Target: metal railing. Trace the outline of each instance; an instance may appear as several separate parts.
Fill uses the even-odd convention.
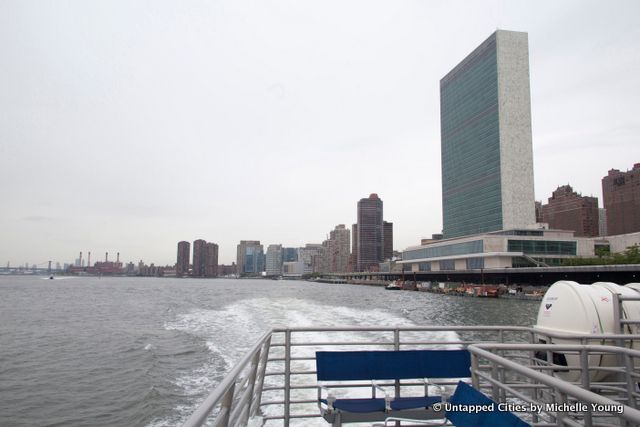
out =
[[[479,342],[533,342],[534,334],[530,328],[510,326],[426,326],[422,327],[311,327],[274,330],[274,339],[272,343],[273,354],[269,358],[269,362],[279,362],[283,364],[282,370],[267,371],[267,376],[280,377],[280,381],[274,383],[264,388],[267,393],[282,393],[282,398],[275,400],[264,401],[262,405],[266,414],[264,421],[281,420],[284,426],[288,427],[292,420],[318,418],[317,394],[309,392],[317,390],[317,382],[315,378],[315,352],[323,350],[341,350],[359,348],[390,350],[460,347]],[[393,387],[395,394],[400,395],[401,389],[421,385],[423,383],[401,382],[379,382],[380,387]],[[357,389],[371,389],[371,382],[351,383],[343,388],[343,392],[357,393]],[[272,409],[277,406],[281,406],[281,413],[270,415]]]
[[[315,352],[323,350],[371,349],[390,350],[469,347],[475,344],[476,351],[484,350],[485,343],[527,347],[509,347],[515,354],[505,354],[506,347],[496,356],[566,384],[580,388],[583,384],[578,385],[550,376],[555,371],[566,371],[569,367],[553,365],[552,353],[560,351],[569,345],[599,348],[605,343],[620,343],[627,346],[634,340],[640,340],[640,335],[612,334],[573,334],[538,330],[530,327],[504,326],[424,326],[415,327],[305,327],[273,330],[265,334],[225,378],[184,425],[188,427],[204,425],[211,413],[215,415],[211,425],[224,427],[246,425],[248,419],[259,416],[268,425],[281,425],[288,427],[293,420],[315,419],[319,417],[315,363]],[[608,383],[592,382],[588,384],[591,389],[616,390],[630,387],[619,380]],[[396,394],[423,383],[401,382],[397,381],[378,384],[384,387],[392,387]],[[551,345],[546,346],[548,364],[536,358],[534,352],[544,348],[536,342],[542,338]],[[356,393],[371,388],[371,382],[349,385],[348,393]],[[496,365],[496,374],[508,379],[511,374]],[[478,364],[475,368],[478,376],[485,375]],[[507,398],[503,390],[498,398]],[[636,362],[632,361],[631,369],[635,369]],[[541,390],[537,397],[545,397]],[[456,385],[454,381],[443,385]]]
[[[511,402],[513,407],[527,408],[533,425],[547,426],[566,425],[572,426],[619,425],[640,425],[640,394],[637,389],[640,373],[637,368],[640,357],[640,351],[613,346],[593,345],[528,344],[497,344],[488,343],[470,345],[468,349],[472,355],[472,380],[474,387],[487,393],[497,402]],[[561,354],[567,359],[578,363],[558,364],[537,359],[534,352]],[[595,356],[602,360],[608,356],[608,362],[623,360],[622,365],[602,364],[590,364],[589,359]],[[592,381],[593,376],[603,373],[614,377],[601,381]],[[573,371],[578,381],[569,381],[562,377]],[[617,380],[619,373],[622,380]]]
[[[322,327],[275,329],[265,334],[206,399],[183,426],[188,427],[204,425],[210,417],[212,426],[232,426],[245,425],[251,417],[261,416],[265,422],[278,421],[288,427],[292,420],[318,418],[317,401],[317,382],[315,378],[315,351],[361,348],[395,350],[417,348],[465,347],[476,342],[533,342],[535,334],[531,328],[510,326],[427,326],[421,327]],[[423,383],[388,382],[379,385],[393,388],[398,392],[403,388]],[[351,384],[350,388],[371,388],[371,383]]]
[[[612,292],[613,302],[612,300],[614,314],[613,312],[614,319],[618,320],[614,323],[615,333],[622,334],[626,330],[636,332],[640,327],[640,319],[633,320],[624,318],[623,313],[624,313],[623,302],[640,301],[640,293],[636,296],[624,295],[618,293]]]
[[[257,415],[260,407],[263,385],[272,333],[268,332],[261,337],[255,345],[236,365],[232,370],[183,425],[185,427],[203,426],[212,413],[216,416],[212,426],[225,426],[223,427],[246,425],[249,419]]]

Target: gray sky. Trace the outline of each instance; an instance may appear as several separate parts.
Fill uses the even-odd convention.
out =
[[[174,264],[177,241],[201,238],[220,244],[220,263],[235,261],[236,244],[243,238],[293,246],[322,241],[335,225],[355,222],[357,200],[375,191],[384,200],[384,219],[394,222],[395,248],[400,250],[441,229],[439,79],[497,28],[529,32],[532,112],[536,198],[545,201],[557,186],[568,183],[584,195],[601,196],[601,179],[610,168],[629,169],[640,160],[640,25],[640,2],[634,1],[254,1],[45,1],[3,0],[0,5],[0,264],[71,262],[80,251],[98,254],[121,252],[122,260]]]

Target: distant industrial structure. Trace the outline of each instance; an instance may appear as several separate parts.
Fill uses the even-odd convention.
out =
[[[105,258],[103,262],[98,261],[91,265],[91,252],[88,252],[87,262],[84,261],[82,252],[80,252],[78,258],[75,262],[75,265],[67,267],[66,272],[70,274],[108,275],[119,275],[125,273],[122,262],[120,262],[120,253],[117,251],[116,261],[109,261],[109,253],[105,251]]]

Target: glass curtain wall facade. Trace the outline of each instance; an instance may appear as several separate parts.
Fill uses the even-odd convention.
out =
[[[509,240],[507,250],[510,252],[522,252],[529,255],[565,255],[576,256],[577,252],[577,245],[576,241],[556,241],[534,240]]]
[[[462,255],[479,253],[483,253],[483,240],[476,240],[472,241],[432,247],[423,247],[403,252],[403,260],[423,259]]]
[[[247,246],[245,254],[245,258],[244,273],[249,274],[260,274],[264,269],[264,255],[262,247],[254,246]]]
[[[442,190],[443,206],[443,232],[445,239],[514,228],[525,228],[535,223],[535,209],[533,185],[533,166],[527,34],[500,30],[495,32],[440,81]]]
[[[247,274],[250,275],[255,275],[261,273],[264,269],[265,260],[263,248],[259,241],[244,241],[243,239],[237,247],[237,269],[239,275]]]
[[[440,87],[441,97],[441,117],[443,209],[443,234],[448,238],[502,229],[502,210],[500,168],[500,150],[498,104],[497,49],[495,33],[441,81]]]

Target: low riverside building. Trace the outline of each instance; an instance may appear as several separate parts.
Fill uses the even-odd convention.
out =
[[[622,252],[628,248],[635,245],[640,245],[640,232],[633,233],[629,233],[604,237],[609,244],[610,252],[613,253],[617,253]]]
[[[402,264],[399,264],[400,259],[390,259],[383,262],[379,263],[379,272],[401,272],[402,270]]]
[[[230,264],[232,265],[223,265],[225,264],[218,265],[218,275],[221,276],[235,276],[237,273],[237,268],[235,263]]]
[[[424,245],[407,248],[403,253],[400,263],[404,265],[404,271],[432,271],[530,267],[538,265],[547,266],[561,265],[564,259],[580,256],[585,257],[594,256],[596,247],[608,246],[608,242],[600,238],[575,237],[573,231],[538,229],[513,229],[493,232],[437,241]]]
[[[305,273],[305,265],[304,261],[300,260],[298,261],[291,261],[283,263],[282,275],[285,277],[302,277]]]

